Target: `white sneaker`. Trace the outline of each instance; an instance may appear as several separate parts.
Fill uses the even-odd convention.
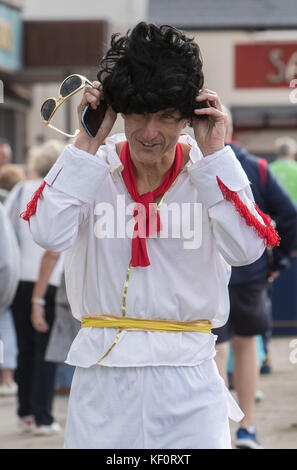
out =
[[[37,436],[38,435],[47,435],[47,436],[61,433],[62,431],[62,429],[58,422],[54,422],[50,425],[37,425],[34,427],[33,434]]]
[[[21,432],[31,432],[34,430],[35,426],[35,421],[34,416],[30,415],[29,415],[27,416],[26,416],[19,418],[19,427]]]
[[[5,385],[7,384],[3,384],[1,385],[0,386],[0,396],[15,396],[17,393],[17,385],[15,384],[10,385],[12,386]]]
[[[260,390],[258,390],[255,395],[255,401],[258,403],[262,401],[263,401],[264,397],[264,393]]]

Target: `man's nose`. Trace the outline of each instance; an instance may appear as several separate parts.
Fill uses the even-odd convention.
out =
[[[157,136],[159,131],[157,121],[154,117],[155,116],[146,116],[142,132],[143,139],[147,142],[153,141]]]

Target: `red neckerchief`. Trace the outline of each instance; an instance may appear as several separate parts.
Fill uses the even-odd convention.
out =
[[[160,232],[161,226],[159,213],[153,204],[155,198],[165,193],[172,185],[180,171],[183,159],[183,153],[181,145],[177,143],[174,163],[165,174],[161,184],[158,188],[151,192],[139,195],[132,160],[130,154],[129,145],[126,140],[121,151],[120,158],[124,168],[122,172],[123,179],[131,197],[136,203],[133,214],[136,220],[134,228],[134,232],[132,242],[132,255],[131,262],[132,266],[138,266],[145,267],[150,265],[146,245],[146,237],[154,233]]]

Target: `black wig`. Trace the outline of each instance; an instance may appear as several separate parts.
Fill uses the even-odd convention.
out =
[[[204,78],[202,70],[202,61],[199,48],[193,39],[188,38],[180,31],[170,26],[164,25],[159,27],[155,25],[142,22],[122,37],[118,33],[112,36],[110,48],[101,62],[97,76],[103,87],[105,101],[118,113],[131,114],[153,113],[166,109],[172,109],[180,111],[181,117],[188,118],[192,115],[195,96],[203,86]]]

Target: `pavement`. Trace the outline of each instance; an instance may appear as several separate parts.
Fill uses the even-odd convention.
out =
[[[255,404],[254,421],[257,428],[258,439],[265,449],[297,449],[297,337],[273,337],[270,343],[270,350],[272,369],[272,373],[260,376],[258,389],[265,395],[262,401]],[[0,397],[0,449],[63,449],[63,433],[53,436],[34,436],[30,434],[20,434],[16,414],[16,397]],[[64,431],[66,421],[68,400],[67,396],[56,395],[54,402],[54,415]],[[238,424],[230,422],[233,437]]]

